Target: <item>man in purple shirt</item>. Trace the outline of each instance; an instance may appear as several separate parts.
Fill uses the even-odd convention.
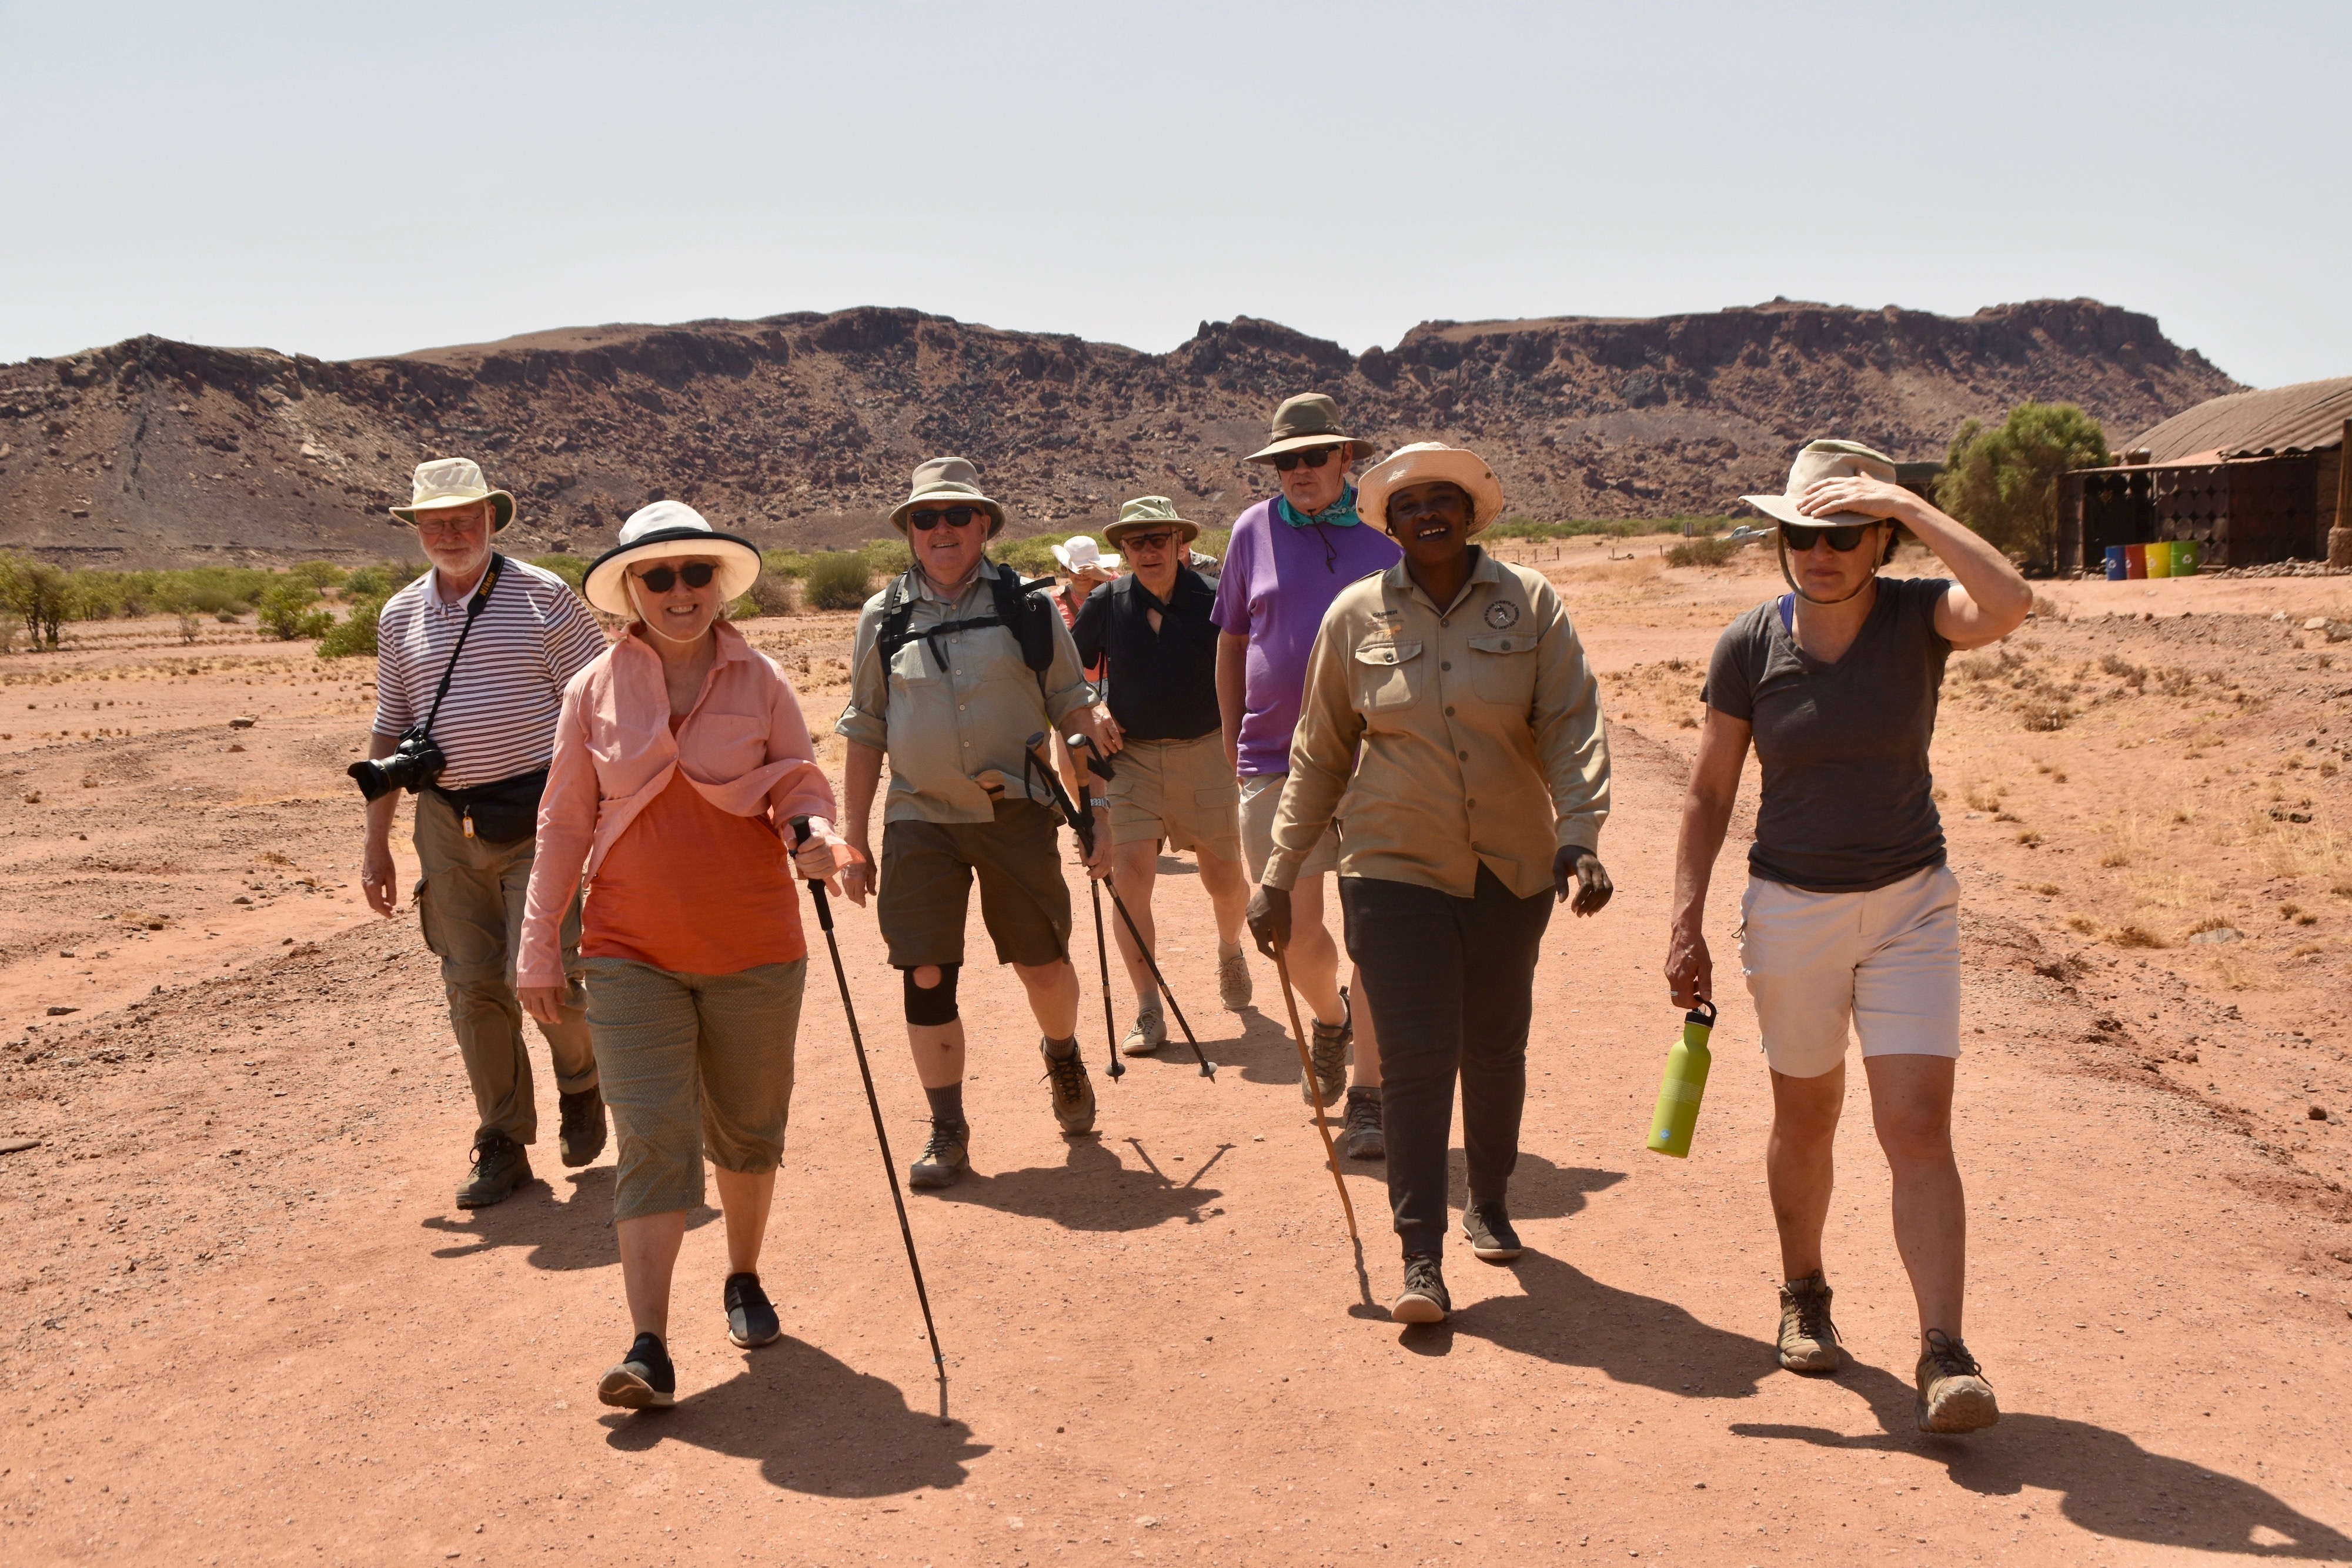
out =
[[[1401,550],[1386,535],[1359,523],[1349,468],[1374,449],[1341,431],[1336,404],[1326,394],[1307,393],[1286,399],[1276,413],[1269,444],[1247,459],[1276,469],[1281,493],[1244,511],[1234,526],[1213,616],[1220,630],[1215,680],[1227,754],[1240,780],[1243,850],[1253,885],[1261,879],[1272,850],[1272,831],[1299,716],[1307,665],[1324,614],[1344,586],[1396,562]],[[1313,1010],[1313,1080],[1300,1085],[1310,1103],[1332,1104],[1346,1089],[1348,1104],[1340,1147],[1353,1158],[1384,1155],[1378,1040],[1369,1010],[1350,1024],[1349,988],[1338,985],[1339,951],[1322,920],[1326,880],[1338,867],[1336,827],[1307,858],[1293,894],[1294,936],[1287,952],[1289,973]],[[1346,1088],[1349,1045],[1360,1037],[1353,1089]],[[1360,975],[1351,975],[1355,995],[1362,992]]]

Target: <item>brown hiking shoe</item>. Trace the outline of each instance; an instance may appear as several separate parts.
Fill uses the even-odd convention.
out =
[[[1359,1086],[1348,1090],[1346,1115],[1339,1145],[1340,1152],[1351,1159],[1380,1159],[1385,1156],[1383,1100],[1381,1088]]]
[[[916,1189],[937,1189],[953,1185],[969,1166],[970,1127],[966,1124],[933,1122],[931,1134],[922,1153],[910,1167],[908,1185]]]
[[[1964,1434],[1996,1424],[2000,1415],[1994,1392],[1961,1341],[1932,1328],[1927,1332],[1927,1346],[1918,1362],[1916,1374],[1917,1427],[1923,1432]]]
[[[1069,1135],[1084,1134],[1094,1130],[1097,1105],[1095,1091],[1073,1039],[1070,1055],[1057,1058],[1051,1050],[1051,1041],[1041,1039],[1041,1051],[1050,1083],[1053,1110],[1063,1132]]]
[[[1784,1369],[1805,1374],[1829,1374],[1839,1370],[1843,1361],[1837,1333],[1831,1319],[1830,1307],[1833,1292],[1819,1270],[1803,1280],[1786,1283],[1780,1289],[1780,1363]]]
[[[1251,1003],[1254,994],[1254,980],[1243,947],[1237,944],[1229,954],[1220,945],[1217,969],[1222,1006],[1227,1010],[1241,1011]]]
[[[501,1202],[533,1177],[524,1147],[501,1133],[492,1132],[482,1134],[472,1152],[472,1174],[457,1189],[456,1201],[459,1208],[487,1207]]]

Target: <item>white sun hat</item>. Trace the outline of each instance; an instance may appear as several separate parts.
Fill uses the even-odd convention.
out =
[[[1049,546],[1052,555],[1066,570],[1074,573],[1101,573],[1115,576],[1119,574],[1123,567],[1118,553],[1103,551],[1092,536],[1077,535],[1064,543]]]
[[[492,532],[502,529],[513,517],[516,501],[509,492],[489,487],[478,463],[465,457],[432,459],[415,465],[412,481],[413,497],[408,506],[388,507],[392,517],[413,527],[416,511],[447,508],[487,500],[492,508]]]
[[[617,544],[593,562],[584,578],[583,597],[598,611],[634,621],[638,614],[626,591],[624,577],[632,563],[658,559],[707,558],[719,563],[718,580],[722,602],[730,602],[748,591],[762,569],[759,549],[744,538],[714,530],[695,509],[677,500],[661,500],[638,509],[622,525]]]
[[[1473,503],[1473,515],[1466,536],[1476,536],[1501,516],[1505,502],[1499,482],[1486,461],[1468,451],[1432,441],[1403,445],[1367,471],[1358,480],[1358,513],[1364,523],[1385,530],[1387,524],[1387,504],[1391,493],[1400,488],[1436,481],[1450,482],[1463,490]]]

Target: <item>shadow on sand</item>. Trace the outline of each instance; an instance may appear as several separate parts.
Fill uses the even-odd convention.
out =
[[[1852,1363],[1836,1380],[1867,1403],[1882,1431],[1854,1437],[1808,1427],[1737,1423],[1729,1430],[1742,1437],[1800,1441],[1832,1449],[1915,1451],[1943,1464],[1954,1484],[1986,1497],[2019,1496],[2030,1487],[2058,1491],[2062,1513],[2074,1525],[2113,1539],[2292,1560],[2352,1562],[2352,1537],[2300,1513],[2260,1487],[2197,1464],[2147,1450],[2128,1437],[2081,1421],[2032,1413],[2004,1413],[1997,1427],[1962,1438],[1917,1432],[1911,1383],[1878,1367]]]
[[[459,1211],[456,1217],[437,1215],[424,1218],[421,1228],[451,1238],[453,1244],[436,1249],[432,1255],[439,1259],[464,1259],[499,1249],[531,1248],[527,1262],[534,1268],[561,1271],[607,1267],[618,1262],[612,1224],[614,1167],[602,1164],[559,1177],[561,1188],[538,1176],[502,1203],[489,1207]],[[720,1218],[719,1209],[707,1204],[688,1211],[688,1227],[690,1231]]]
[[[1024,1218],[1049,1220],[1071,1230],[1097,1232],[1144,1230],[1176,1218],[1196,1225],[1215,1209],[1223,1189],[1198,1185],[1231,1145],[1223,1145],[1182,1180],[1164,1172],[1139,1139],[1120,1140],[1134,1150],[1142,1168],[1130,1168],[1098,1137],[1072,1138],[1064,1166],[1026,1167],[989,1176],[971,1171],[955,1186],[930,1196],[934,1201],[970,1204]]]
[[[972,1443],[968,1425],[909,1407],[899,1388],[877,1375],[865,1375],[805,1343],[788,1336],[743,1357],[744,1370],[726,1382],[687,1397],[671,1409],[604,1416],[611,1448],[640,1454],[669,1442],[759,1462],[763,1479],[772,1486],[818,1496],[872,1498],[955,1488],[967,1479],[967,1464],[990,1451],[989,1446]]]

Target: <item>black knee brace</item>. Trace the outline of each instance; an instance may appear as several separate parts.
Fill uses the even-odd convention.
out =
[[[902,970],[905,1017],[908,1023],[927,1026],[939,1026],[956,1022],[959,1018],[957,989],[960,966],[940,966],[941,978],[938,985],[927,989],[917,985],[915,977],[916,970],[910,967]]]

